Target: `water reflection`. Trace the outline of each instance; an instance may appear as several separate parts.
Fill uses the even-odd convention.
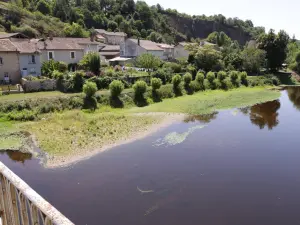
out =
[[[300,89],[299,87],[295,88],[297,87],[290,87],[286,88],[286,90],[288,94],[288,96],[290,100],[299,111],[300,109]]]
[[[27,160],[31,160],[32,158],[32,154],[26,153],[22,153],[18,151],[0,151],[0,154],[3,155],[7,155],[12,161],[24,163]]]
[[[185,117],[184,121],[185,123],[194,122],[198,121],[204,123],[210,123],[211,121],[216,119],[218,114],[218,112],[214,112],[214,113],[202,115],[190,115]]]
[[[278,109],[279,111],[281,105],[279,100],[276,100],[264,103],[255,105],[251,107],[247,107],[239,110],[244,114],[249,116],[252,124],[253,124],[257,126],[261,129],[263,129],[267,126],[269,130],[271,130],[279,124],[278,115]]]

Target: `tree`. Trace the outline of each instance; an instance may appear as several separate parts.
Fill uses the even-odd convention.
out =
[[[89,52],[91,53],[86,54],[83,58],[79,63],[79,67],[80,66],[84,69],[94,73],[95,75],[99,75],[100,71],[101,64],[100,61],[100,57],[98,53],[94,52]]]
[[[198,70],[201,69],[202,69],[208,72],[209,71],[214,70],[219,64],[220,66],[220,61],[222,57],[221,53],[213,48],[214,47],[207,46],[205,46],[201,48],[196,52],[194,59],[196,67],[197,65]]]
[[[114,20],[117,24],[119,28],[121,26],[119,25],[123,22],[124,18],[122,15],[116,15],[114,19]]]
[[[109,21],[107,26],[109,30],[110,29],[111,31],[115,31],[118,27],[118,24],[114,21]]]
[[[72,25],[69,24],[65,26],[64,31],[64,32],[67,38],[68,37],[85,37],[87,36],[87,32],[85,32],[85,31],[80,25],[76,23],[72,23]]]
[[[47,15],[51,13],[51,7],[49,3],[44,0],[40,0],[37,4],[36,9],[45,15]]]
[[[242,51],[241,55],[243,62],[243,67],[247,72],[254,73],[258,73],[263,65],[264,65],[266,53],[263,50],[254,48],[255,47],[249,47],[251,48],[246,48]]]
[[[136,61],[137,65],[141,67],[149,70],[150,69],[155,69],[159,67],[161,63],[162,63],[160,58],[149,53],[145,53],[137,57]]]
[[[163,42],[163,40],[162,36],[158,33],[153,31],[154,32],[151,32],[147,39],[150,40],[154,42],[158,42],[159,43]]]
[[[273,71],[276,71],[281,68],[287,56],[287,46],[289,41],[289,37],[287,33],[286,32],[281,30],[277,35],[273,32],[275,31],[271,29],[268,34],[264,34],[260,36],[258,40],[259,42],[259,48],[265,51],[266,51],[267,67],[269,69]]]
[[[207,38],[206,40],[211,43],[217,44],[219,47],[224,46],[230,45],[231,41],[231,40],[223,31],[221,32],[220,33],[215,31],[216,32],[211,33]]]

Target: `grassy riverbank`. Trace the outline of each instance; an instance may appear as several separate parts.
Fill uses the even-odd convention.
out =
[[[162,102],[155,104],[142,108],[133,108],[131,112],[170,112],[177,113],[200,114],[207,114],[217,110],[223,109],[234,108],[242,107],[252,105],[259,103],[273,100],[279,98],[280,92],[268,90],[263,87],[256,87],[252,88],[243,88],[235,89],[228,91],[217,90],[213,91],[208,91],[176,98],[177,99],[167,99]]]
[[[15,134],[21,131],[28,131],[34,136],[40,148],[48,154],[50,160],[48,166],[54,166],[67,164],[93,155],[108,148],[140,138],[175,120],[182,119],[176,113],[200,114],[209,113],[219,109],[232,108],[252,105],[258,103],[276,99],[280,96],[280,92],[268,90],[262,87],[256,87],[254,88],[241,88],[228,91],[219,91],[221,90],[201,92],[193,95],[186,95],[178,98],[166,99],[163,102],[152,104],[146,107],[140,108],[128,106],[123,109],[114,109],[108,106],[100,105],[100,108],[94,112],[89,112],[81,110],[69,110],[57,113],[42,114],[38,120],[30,122],[20,122],[0,121],[0,149],[15,149],[20,147],[24,142],[21,137],[14,135],[10,136],[6,134]],[[159,116],[152,112],[163,112]],[[163,113],[173,113],[168,115]]]

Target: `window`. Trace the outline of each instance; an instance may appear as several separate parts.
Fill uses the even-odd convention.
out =
[[[71,59],[75,59],[76,57],[75,52],[70,52],[70,55]]]
[[[48,60],[54,59],[54,52],[53,51],[49,51],[48,54]]]
[[[35,64],[36,62],[36,60],[35,55],[30,55],[29,58],[29,64]]]
[[[4,64],[3,63],[3,60],[1,56],[0,58],[0,65]]]

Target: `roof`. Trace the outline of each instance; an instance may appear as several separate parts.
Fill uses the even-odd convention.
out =
[[[5,39],[15,37],[24,38],[28,38],[28,37],[20,33],[0,33],[0,39]]]
[[[39,40],[37,39],[24,39],[12,38],[11,41],[16,48],[17,48],[20,53],[33,53],[40,52],[40,50],[38,48],[38,44],[37,44]]]
[[[81,45],[84,44],[93,44],[97,45],[100,43],[96,42],[92,42],[89,38],[60,38],[56,37],[51,40],[49,39],[45,39],[47,40],[38,43],[38,45],[39,49],[56,50],[83,50],[84,48],[85,47]]]
[[[174,46],[162,43],[160,43],[157,45],[161,48],[168,49],[173,49],[174,47]]]
[[[120,46],[118,45],[107,45],[99,51],[102,51],[100,52],[105,51],[118,51],[119,53],[120,49]]]
[[[139,45],[143,48],[147,50],[156,51],[163,51],[163,49],[158,46],[158,44],[149,40],[139,40],[140,45],[139,43]],[[138,44],[138,40],[136,39],[128,39],[137,44]]]
[[[131,58],[127,58],[119,57],[120,56],[116,57],[107,61],[111,62],[116,61],[122,62],[120,61],[127,61],[133,59]]]
[[[0,52],[16,52],[18,51],[16,47],[17,46],[14,46],[12,42],[8,39],[0,39]]]
[[[100,52],[100,55],[103,56],[116,56],[120,55],[120,52]]]
[[[122,32],[109,32],[103,29],[95,29],[95,30],[97,33],[102,35],[103,34],[113,36],[119,36],[126,37],[127,35],[126,33]]]

